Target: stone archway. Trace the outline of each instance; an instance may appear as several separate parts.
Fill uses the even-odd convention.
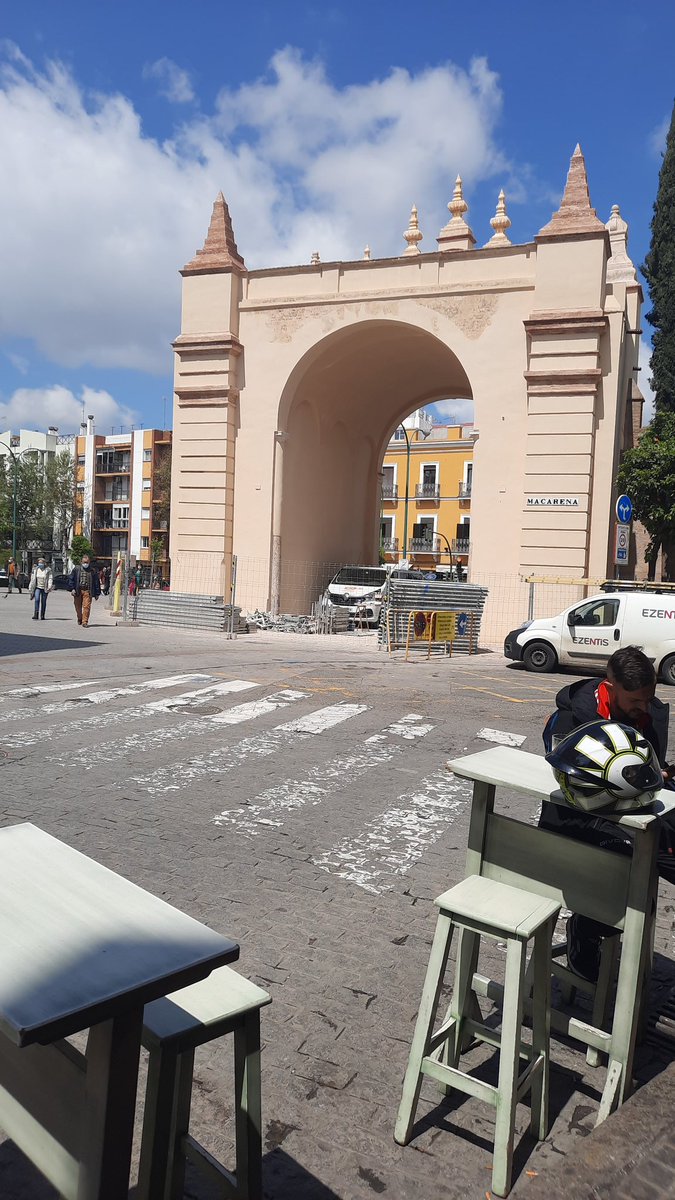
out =
[[[284,571],[285,587],[281,582],[282,564],[372,563],[377,560],[380,468],[385,448],[392,430],[412,409],[451,393],[471,399],[470,381],[455,354],[437,336],[398,320],[365,320],[327,335],[297,364],[283,390],[279,406],[277,438],[282,442],[274,488],[282,492],[274,507],[281,520],[272,530],[275,563],[279,562],[279,584],[273,571],[272,602],[284,608],[294,608],[316,598],[302,595],[302,587],[289,587],[293,572]]]
[[[377,479],[385,439],[399,418],[416,405],[451,394],[474,397],[479,434],[474,457],[471,575],[483,583],[496,574],[513,582],[513,614],[523,616],[520,578],[532,574],[578,579],[605,576],[611,563],[610,540],[615,474],[629,407],[642,404],[636,385],[641,289],[627,251],[627,227],[616,210],[605,227],[591,207],[583,155],[576,147],[559,210],[530,243],[511,245],[502,196],[489,242],[477,250],[458,181],[436,252],[420,254],[414,228],[400,257],[248,271],[235,244],[227,204],[218,196],[204,247],[183,270],[183,327],[176,343],[171,542],[172,586],[178,590],[228,594],[232,552],[246,565],[245,606],[269,606],[279,593],[282,563],[372,557]]]

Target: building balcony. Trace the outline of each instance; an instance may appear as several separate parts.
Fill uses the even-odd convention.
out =
[[[470,538],[464,539],[452,539],[452,550],[454,554],[467,555],[469,554],[470,542]]]
[[[396,501],[398,500],[398,485],[394,483],[384,482],[382,484],[381,496],[383,500]]]
[[[394,537],[392,538],[382,538],[380,542],[380,547],[383,553],[398,553],[399,547],[399,539]]]
[[[129,527],[129,523],[128,519],[112,518],[98,518],[94,523],[93,528],[97,530],[103,530],[108,531],[121,530],[128,531]]]
[[[157,520],[153,521],[152,527],[153,531],[164,532],[168,531],[168,520],[164,519],[165,520]]]
[[[416,537],[409,539],[409,553],[418,554],[436,555],[440,553],[440,538],[437,534],[432,536],[420,538]]]
[[[109,505],[112,503],[129,503],[131,494],[114,492],[112,494],[94,498],[94,504],[105,504]]]
[[[460,499],[468,499],[471,497],[471,493],[472,487],[471,482],[461,482],[459,488],[459,495]]]
[[[415,499],[423,501],[438,501],[440,497],[440,486],[437,484],[422,483],[424,484],[417,484],[415,488]]]

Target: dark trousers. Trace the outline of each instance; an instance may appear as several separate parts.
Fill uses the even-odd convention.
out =
[[[44,619],[47,599],[47,593],[45,589],[37,587],[35,591],[34,596],[34,614],[36,617],[40,616]]]

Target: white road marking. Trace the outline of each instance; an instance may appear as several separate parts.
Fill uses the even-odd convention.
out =
[[[394,756],[403,752],[404,746],[392,741],[390,737],[403,737],[398,728],[400,723],[394,723],[379,735],[365,739],[362,750],[342,754],[327,762],[311,768],[303,780],[293,779],[263,791],[250,802],[233,809],[223,811],[213,818],[216,825],[235,825],[242,834],[254,836],[263,828],[282,826],[285,813],[308,804],[314,806],[321,803],[333,788],[343,786],[347,779],[350,783],[373,768],[391,760]],[[350,706],[341,705],[336,707],[345,708]]]
[[[434,725],[424,722],[424,718],[420,714],[410,713],[388,727],[381,733],[373,735],[368,741],[380,741],[389,734],[402,737],[407,740],[413,740],[424,736],[434,729]]]
[[[469,809],[473,785],[453,778],[445,768],[422,780],[419,788],[398,798],[395,806],[369,821],[355,837],[347,838],[311,861],[322,869],[349,881],[374,894],[393,889],[391,875],[405,875],[421,856],[455,820],[458,812]]]
[[[366,711],[369,706],[344,703],[334,705],[323,708],[298,719],[284,724],[278,728],[291,732],[299,732],[311,734],[319,734],[352,717]]]
[[[308,694],[303,692],[281,692],[253,704],[240,704],[218,714],[210,714],[188,719],[163,728],[136,731],[123,738],[97,744],[94,757],[88,747],[69,750],[47,757],[46,761],[67,765],[71,763],[90,769],[103,762],[113,762],[131,753],[144,753],[157,751],[167,743],[202,736],[214,722],[221,723],[220,717],[229,716],[228,724],[238,724],[284,706],[296,699],[306,698]],[[163,712],[165,701],[148,703],[140,708],[126,710],[126,718],[128,725],[141,718],[155,717]],[[193,692],[170,698],[166,703],[171,705],[183,702],[187,696],[201,696],[202,692]],[[242,681],[231,681],[240,685],[236,690],[259,685]],[[225,691],[229,690],[227,682],[216,686]],[[174,777],[177,768],[173,766],[168,769]],[[207,688],[205,692],[214,693],[216,688]],[[70,723],[66,728],[69,732],[75,727]],[[194,711],[200,712],[197,704]]]
[[[513,733],[489,728],[487,727],[480,730],[475,736],[479,739],[507,746],[518,747],[524,743],[527,735],[520,735]]]
[[[59,683],[55,684],[28,686],[10,690],[3,693],[5,697],[30,698],[38,695],[61,691],[74,690],[96,684],[99,680],[83,680],[85,681]]]
[[[224,694],[248,690],[262,685],[254,682],[239,680],[230,680],[206,687],[148,703],[143,707],[149,711],[170,711],[175,708],[183,706],[194,700],[207,702],[209,698]]]
[[[278,708],[284,707],[295,701],[307,698],[308,693],[292,690],[283,690],[274,695],[227,709],[208,718],[209,723],[232,725],[239,724],[267,714]]]
[[[39,712],[49,715],[66,711],[79,706],[89,704],[98,705],[120,697],[136,695],[149,690],[157,690],[189,683],[209,682],[212,678],[208,675],[195,673],[156,679],[148,679],[138,683],[119,688],[102,690],[86,694],[80,697],[42,706]]]

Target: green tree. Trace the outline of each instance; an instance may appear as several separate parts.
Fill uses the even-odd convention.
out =
[[[158,564],[163,560],[165,552],[165,543],[163,537],[159,536],[153,538],[150,545],[151,551],[151,583],[154,583],[156,574],[158,570]]]
[[[637,445],[625,453],[618,473],[617,482],[619,489],[631,497],[636,518],[645,526],[650,538],[645,557],[648,567],[648,578],[653,581],[659,551],[662,547],[667,550],[675,541],[675,412],[668,411],[662,407],[651,424],[641,436]]]
[[[158,458],[154,474],[154,519],[167,523],[167,530],[170,516],[171,478],[171,450],[170,447],[157,450]]]
[[[79,564],[85,553],[93,557],[93,550],[90,542],[84,535],[75,535],[72,539],[70,547],[70,556],[74,564]]]
[[[642,271],[648,284],[652,306],[646,317],[654,329],[652,355],[650,361],[652,376],[651,383],[654,390],[656,411],[675,411],[675,112],[674,108],[662,163],[651,225],[651,243]]]

